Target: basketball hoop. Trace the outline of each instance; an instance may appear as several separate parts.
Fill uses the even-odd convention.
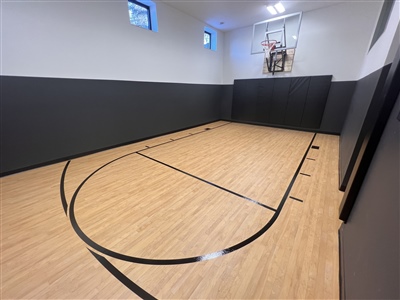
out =
[[[265,40],[261,42],[261,46],[263,47],[264,52],[268,52],[269,53],[274,50],[275,50],[277,42],[277,40]]]

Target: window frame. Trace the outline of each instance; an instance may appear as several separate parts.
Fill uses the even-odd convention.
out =
[[[203,45],[204,49],[207,49],[213,51],[217,51],[217,31],[207,26],[205,26],[203,30]],[[204,46],[204,34],[206,33],[210,35],[210,46],[209,48]]]
[[[149,24],[148,28],[137,25],[130,22],[131,25],[148,30],[156,32],[158,32],[158,25],[157,16],[156,3],[150,0],[128,0],[128,4],[131,3],[135,5],[139,6],[147,10],[148,24]]]
[[[204,35],[208,35],[209,37],[209,44],[208,42],[209,46],[207,48],[206,45],[208,44],[205,44],[203,45],[205,49],[210,49],[211,51],[212,47],[212,33],[206,30],[204,30]]]

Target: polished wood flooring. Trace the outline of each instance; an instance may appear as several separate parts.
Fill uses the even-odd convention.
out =
[[[176,299],[339,299],[339,286],[338,229],[340,225],[337,213],[342,194],[338,190],[338,149],[339,137],[335,136],[220,121],[65,162],[1,178],[1,299],[128,299],[143,298]]]

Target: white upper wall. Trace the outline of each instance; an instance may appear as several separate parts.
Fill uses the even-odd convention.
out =
[[[333,75],[333,81],[359,80],[359,76],[374,28],[377,21],[381,6],[381,2],[343,2],[336,5],[304,13],[299,36],[292,72],[288,73],[278,73],[272,76],[298,76],[323,75]],[[234,79],[271,77],[272,75],[262,75],[264,54],[257,54],[251,55],[252,26],[225,33],[224,48],[224,83],[232,83]]]
[[[0,75],[121,80],[164,82],[221,84],[232,84],[234,79],[271,77],[262,73],[264,54],[251,55],[252,26],[231,31],[226,33],[218,32],[218,46],[216,52],[203,48],[203,31],[205,24],[157,0],[159,32],[153,32],[130,25],[126,1],[113,0],[103,1],[52,0],[54,1],[12,1],[2,2],[2,21],[1,44],[2,55]],[[292,72],[277,74],[273,76],[292,76],[333,75],[333,81],[357,80],[382,67],[388,60],[399,39],[395,32],[399,22],[399,4],[397,0],[386,30],[369,53],[369,46],[382,4],[381,1],[351,1],[304,13]]]
[[[395,51],[399,48],[400,44],[400,39],[399,35],[398,29],[400,17],[400,5],[399,1],[395,1],[394,5],[385,30],[379,38],[371,49],[367,48],[364,54],[363,66],[360,72],[360,78],[364,77],[369,74],[383,67],[384,65],[393,61],[393,55]],[[373,33],[370,38],[369,46],[370,45],[373,35]]]
[[[127,1],[12,1],[2,2],[2,29],[1,36],[2,58],[1,75],[45,77],[103,79],[143,81],[218,84],[222,83],[223,57],[223,32],[218,32],[218,47],[216,52],[203,48],[203,31],[205,24],[161,2],[157,2],[159,32],[150,31],[130,25],[127,5]]]

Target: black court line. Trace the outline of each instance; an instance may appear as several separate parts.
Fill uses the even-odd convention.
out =
[[[183,139],[188,138],[195,135],[204,133],[207,131],[212,130],[228,125],[232,123],[233,122],[229,122],[215,127],[206,129],[199,132],[194,133],[190,133],[189,135],[174,139],[175,140],[169,139],[171,140],[163,143],[157,144],[153,146],[145,146],[148,148],[141,149],[135,152],[136,153],[137,153],[153,148],[157,147],[177,141]]]
[[[63,208],[66,215],[67,215],[68,209],[68,204],[66,200],[65,193],[65,186],[64,184],[65,180],[66,172],[71,161],[72,160],[69,160],[63,170],[60,181],[60,195]],[[149,149],[169,143],[170,143],[174,140],[170,139],[172,140],[170,141],[152,146],[145,146],[146,148],[126,154],[107,163],[96,170],[90,175],[88,176],[90,177],[95,173],[104,167],[120,159],[133,154]],[[190,135],[179,138],[180,139],[186,138],[195,135],[202,133],[203,133],[207,130],[216,129],[220,127],[225,126],[232,123],[233,122],[228,122],[221,125],[217,126],[213,128],[205,128],[207,129],[193,134],[191,132]]]
[[[311,175],[304,173],[300,173],[300,175],[305,175],[303,176],[311,177]]]
[[[132,281],[125,275],[121,272],[112,264],[104,257],[96,253],[89,249],[88,249],[93,256],[117,279],[133,292],[137,295],[143,299],[156,299],[156,298],[147,292],[135,283]]]
[[[65,178],[67,171],[68,168],[71,161],[69,160],[66,164],[63,170],[60,182],[60,196],[63,207],[66,214],[67,216],[68,206],[65,194]],[[129,156],[134,154],[137,152],[133,152],[124,155],[118,158],[114,159],[107,163],[102,166],[90,174],[81,184],[82,186],[84,182],[85,182],[93,175],[108,165],[114,162],[127,156]]]
[[[321,147],[317,146],[314,146],[314,145],[310,148],[314,149],[318,149],[317,150]]]
[[[316,159],[311,158],[307,158],[307,160],[310,160],[315,161]]]
[[[276,209],[271,207],[252,199],[235,192],[223,187],[211,182],[184,171],[172,166],[153,158],[148,156],[141,153],[137,153],[137,154],[167,167],[179,172],[196,179],[203,182],[220,189],[239,197],[246,200],[256,204],[273,211],[274,211],[275,213]]]
[[[213,259],[237,250],[247,245],[255,240],[267,231],[272,226],[279,215],[299,174],[301,168],[315,138],[316,134],[315,133],[303,157],[299,164],[297,169],[290,182],[285,193],[282,198],[280,204],[272,217],[264,227],[256,233],[245,240],[231,247],[225,249],[201,256],[178,259],[163,259],[161,260],[132,257],[111,251],[97,244],[84,234],[77,223],[74,213],[74,205],[78,194],[83,185],[95,174],[100,170],[106,166],[117,160],[132,154],[134,153],[127,154],[119,158],[113,160],[105,164],[90,174],[77,188],[70,202],[69,211],[70,220],[71,224],[78,236],[90,246],[98,251],[115,258],[131,262],[155,265],[170,265],[190,263]],[[130,283],[123,278],[125,277],[119,270],[113,270],[116,267],[112,266],[113,268],[108,269],[111,273],[111,270],[117,274],[121,273],[124,277],[118,278],[127,288]],[[68,168],[69,162],[68,162],[63,170],[64,178]],[[104,257],[100,262],[108,262]],[[148,296],[144,296],[143,298],[152,297],[149,293]],[[62,181],[60,185],[64,186],[64,181]],[[64,189],[61,187],[60,191]]]
[[[192,263],[201,261],[208,260],[222,256],[237,250],[247,245],[255,240],[267,231],[272,226],[279,215],[297,177],[311,146],[311,143],[310,144],[299,165],[277,209],[272,217],[265,226],[253,235],[241,242],[225,249],[204,255],[184,258],[172,259],[153,259],[143,258],[125,255],[108,249],[98,244],[89,238],[82,230],[76,221],[74,208],[76,199],[83,185],[95,174],[111,162],[107,163],[87,177],[79,186],[76,190],[71,200],[69,207],[69,216],[71,224],[78,236],[90,247],[102,253],[115,258],[125,261],[142,264],[157,265],[172,265]],[[311,142],[313,141],[316,135],[315,133]]]
[[[290,196],[289,198],[290,198],[297,201],[301,202],[305,202],[304,201],[298,198]]]
[[[64,169],[63,170],[62,175],[60,181],[60,195],[63,208],[66,215],[67,215],[68,205],[66,200],[65,191],[65,187],[64,185],[66,173],[68,167],[70,163],[70,161],[68,161]]]

